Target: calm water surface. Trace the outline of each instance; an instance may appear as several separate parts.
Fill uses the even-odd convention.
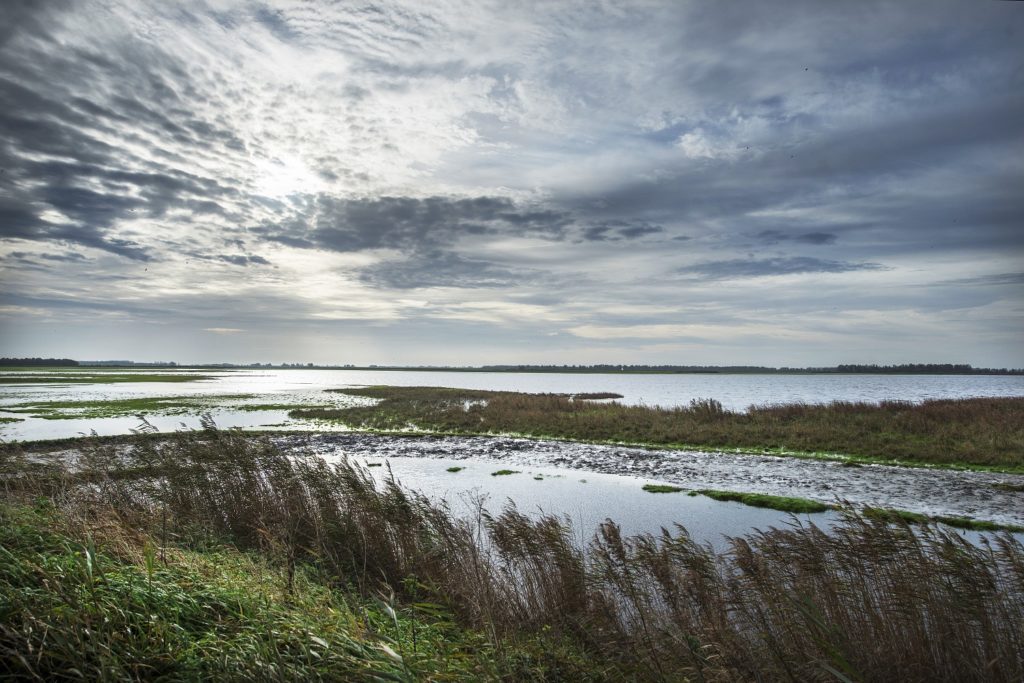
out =
[[[511,500],[522,513],[535,517],[549,513],[568,519],[580,544],[590,539],[600,524],[610,518],[620,526],[624,534],[659,533],[664,526],[675,533],[675,523],[681,524],[699,543],[709,543],[719,551],[727,548],[726,536],[740,536],[754,529],[784,528],[795,523],[811,522],[825,527],[839,518],[832,512],[796,515],[729,502],[723,503],[703,496],[689,497],[684,492],[655,494],[643,491],[642,486],[655,480],[550,467],[528,467],[513,475],[493,476],[492,472],[509,467],[501,461],[400,458],[367,458],[364,462],[384,465],[369,470],[379,482],[388,476],[387,466],[405,488],[423,492],[436,501],[445,501],[455,514],[473,518],[478,500],[491,514],[497,514]],[[457,473],[446,472],[452,465],[466,468]]]
[[[838,400],[876,402],[886,400],[919,401],[942,398],[1024,396],[1024,376],[823,375],[732,375],[710,374],[661,375],[610,375],[594,374],[320,370],[247,370],[199,371],[195,374],[214,375],[214,379],[180,383],[142,383],[46,385],[27,384],[0,386],[0,416],[5,405],[51,401],[105,400],[165,396],[204,396],[250,394],[255,397],[233,403],[257,403],[353,405],[355,399],[323,391],[327,389],[371,385],[428,386],[552,393],[615,392],[623,395],[625,404],[671,407],[687,405],[693,399],[714,398],[731,410],[744,410],[752,405],[798,402],[821,403]],[[30,418],[18,423],[0,425],[0,439],[15,440],[71,437],[94,429],[101,434],[126,433],[139,422],[134,418],[113,418],[82,420],[42,420]],[[302,426],[289,419],[284,411],[251,413],[232,409],[227,405],[211,411],[220,426],[262,428]],[[198,426],[198,416],[153,416],[149,419],[162,429]],[[34,373],[53,376],[53,370]]]
[[[455,514],[474,519],[478,503],[493,514],[498,514],[509,501],[513,501],[519,511],[536,518],[543,514],[551,514],[568,519],[581,546],[591,539],[600,524],[609,519],[618,524],[626,536],[647,533],[658,535],[664,527],[677,534],[676,524],[683,526],[696,542],[710,545],[719,552],[729,549],[728,537],[742,536],[755,531],[812,523],[821,528],[828,528],[840,520],[838,513],[830,512],[796,515],[769,509],[751,507],[735,502],[721,502],[702,496],[690,497],[684,492],[654,494],[642,490],[645,483],[662,483],[657,480],[552,467],[522,467],[518,474],[493,476],[494,471],[509,468],[509,463],[499,460],[389,457],[385,459],[369,457],[355,460],[380,465],[369,470],[379,483],[391,473],[403,487],[422,492],[433,500],[446,502]],[[988,534],[944,527],[975,544],[980,543]],[[456,473],[446,472],[452,465],[466,468]],[[1016,539],[1024,541],[1024,534],[1015,534]]]

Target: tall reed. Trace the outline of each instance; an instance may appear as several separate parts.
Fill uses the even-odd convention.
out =
[[[266,439],[210,429],[116,447],[86,443],[76,464],[24,477],[28,464],[9,455],[1,474],[7,500],[44,494],[95,533],[96,520],[116,520],[122,529],[145,529],[163,547],[201,547],[215,540],[266,553],[291,578],[297,568],[312,568],[339,586],[350,585],[367,595],[393,591],[407,601],[422,600],[424,590],[466,626],[485,634],[499,652],[532,637],[572,643],[586,654],[586,670],[596,679],[684,680],[1020,681],[1024,674],[1024,546],[1009,534],[994,535],[989,543],[974,546],[952,532],[849,512],[834,529],[796,523],[731,539],[727,553],[694,542],[683,527],[628,538],[609,520],[581,547],[567,521],[551,516],[530,518],[511,506],[499,513],[457,518],[444,506],[400,487],[391,477],[378,487],[366,470],[345,459],[333,465],[300,449],[285,452]]]

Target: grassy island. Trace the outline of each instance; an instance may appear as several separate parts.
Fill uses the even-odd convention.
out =
[[[1024,398],[984,398],[928,401],[919,404],[888,401],[880,404],[844,402],[817,405],[795,404],[753,407],[743,412],[728,411],[713,399],[698,400],[683,408],[660,408],[595,401],[563,394],[534,394],[446,388],[379,386],[338,390],[347,394],[378,399],[377,405],[342,408],[310,408],[291,411],[292,417],[339,421],[357,428],[382,430],[405,429],[410,423],[422,429],[463,434],[511,433],[539,437],[709,449],[734,448],[789,454],[840,454],[854,457],[847,462],[902,461],[927,465],[966,466],[1024,472]]]

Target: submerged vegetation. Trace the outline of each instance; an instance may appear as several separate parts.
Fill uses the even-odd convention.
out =
[[[897,519],[909,524],[941,523],[951,527],[977,531],[995,531],[1024,532],[1024,526],[1005,524],[959,516],[937,515],[933,516],[901,510],[868,507],[863,510],[865,515],[884,520],[892,521]]]
[[[926,401],[920,404],[891,401],[879,403],[835,402],[821,405],[793,404],[751,407],[745,412],[728,411],[713,399],[696,400],[686,407],[664,408],[573,400],[566,395],[502,392],[425,387],[376,387],[337,390],[350,395],[379,399],[377,405],[340,408],[297,409],[290,412],[292,417],[339,421],[356,428],[403,431],[411,424],[421,429],[464,434],[508,433],[577,440],[707,448],[739,448],[787,454],[840,454],[865,461],[903,461],[932,465],[969,465],[1024,472],[1024,398],[981,398]]]
[[[123,373],[76,371],[62,370],[58,373],[46,375],[22,373],[0,372],[0,385],[25,384],[98,384],[147,382],[170,383],[191,382],[195,381],[216,379],[216,376],[181,373]]]
[[[253,394],[232,394],[230,395],[202,395],[130,398],[131,399],[27,402],[6,406],[2,409],[7,412],[25,414],[38,418],[52,420],[101,418],[131,416],[142,414],[153,414],[176,415],[201,412],[227,401],[239,401],[253,399]],[[238,406],[237,409],[261,409],[263,406]]]
[[[644,491],[652,493],[674,493],[685,490],[680,487],[670,485],[656,484],[647,484],[642,487]]]
[[[842,505],[825,503],[805,498],[709,489],[697,489],[686,492],[688,496],[705,496],[721,502],[736,502],[753,507],[766,508],[796,514],[810,514],[843,509]],[[903,510],[883,508],[866,507],[862,511],[866,516],[887,521],[898,521],[910,524],[920,524],[937,523],[956,528],[978,531],[997,531],[1024,532],[1024,527],[959,516],[939,515],[932,516]],[[655,493],[676,493],[686,490],[678,486],[655,484],[647,484],[642,487],[644,491]]]
[[[910,526],[901,519],[843,511],[843,522],[830,531],[797,523],[732,539],[726,554],[695,543],[684,530],[626,538],[611,521],[602,525],[583,548],[565,519],[526,516],[514,508],[464,519],[387,479],[377,487],[367,471],[347,460],[333,466],[301,450],[283,451],[265,439],[211,429],[122,444],[86,440],[75,466],[21,456],[16,449],[0,450],[0,611],[0,675],[9,679],[108,678],[368,679],[403,680],[853,680],[1016,681],[1024,677],[1020,632],[1024,617],[1024,546],[1007,534],[995,535],[984,548],[928,524]]]

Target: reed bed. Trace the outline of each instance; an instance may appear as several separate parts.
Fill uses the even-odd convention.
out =
[[[830,531],[799,523],[733,538],[726,553],[695,543],[682,527],[628,538],[609,520],[583,545],[567,521],[549,516],[532,519],[511,506],[492,516],[482,509],[468,520],[388,479],[377,487],[366,470],[346,460],[332,465],[300,450],[284,452],[268,440],[211,429],[117,446],[85,442],[76,463],[38,463],[7,450],[1,468],[5,525],[29,509],[48,509],[50,529],[32,528],[7,547],[0,577],[0,676],[49,679],[103,671],[103,678],[181,678],[219,672],[235,678],[441,680],[950,681],[1020,681],[1024,676],[1024,546],[1004,533],[979,547],[931,525],[912,528],[897,517],[849,513]],[[277,586],[259,606],[248,599],[247,571],[227,573],[220,588],[196,596],[188,587],[209,585],[197,577],[240,553],[261,569],[261,582]],[[184,642],[178,631],[128,619],[146,613],[181,615],[185,632],[212,621],[231,647],[223,651],[204,638]],[[101,557],[135,587],[113,600],[93,558]],[[183,555],[202,558],[191,579],[170,585],[168,567]],[[374,615],[353,616],[368,599],[381,603]],[[295,624],[289,604],[314,616]],[[273,668],[255,668],[253,657]]]
[[[728,411],[714,399],[693,400],[688,406],[671,409],[587,401],[556,394],[533,394],[419,387],[371,387],[343,390],[349,394],[380,399],[378,405],[343,409],[313,409],[292,411],[295,417],[338,420],[354,426],[378,429],[403,429],[412,423],[424,429],[461,433],[510,433],[581,440],[726,448],[768,449],[815,453],[833,453],[935,464],[961,463],[1024,470],[1024,397],[937,400],[920,403],[889,401],[880,403],[836,402],[821,405],[795,404],[753,406],[743,412]]]

